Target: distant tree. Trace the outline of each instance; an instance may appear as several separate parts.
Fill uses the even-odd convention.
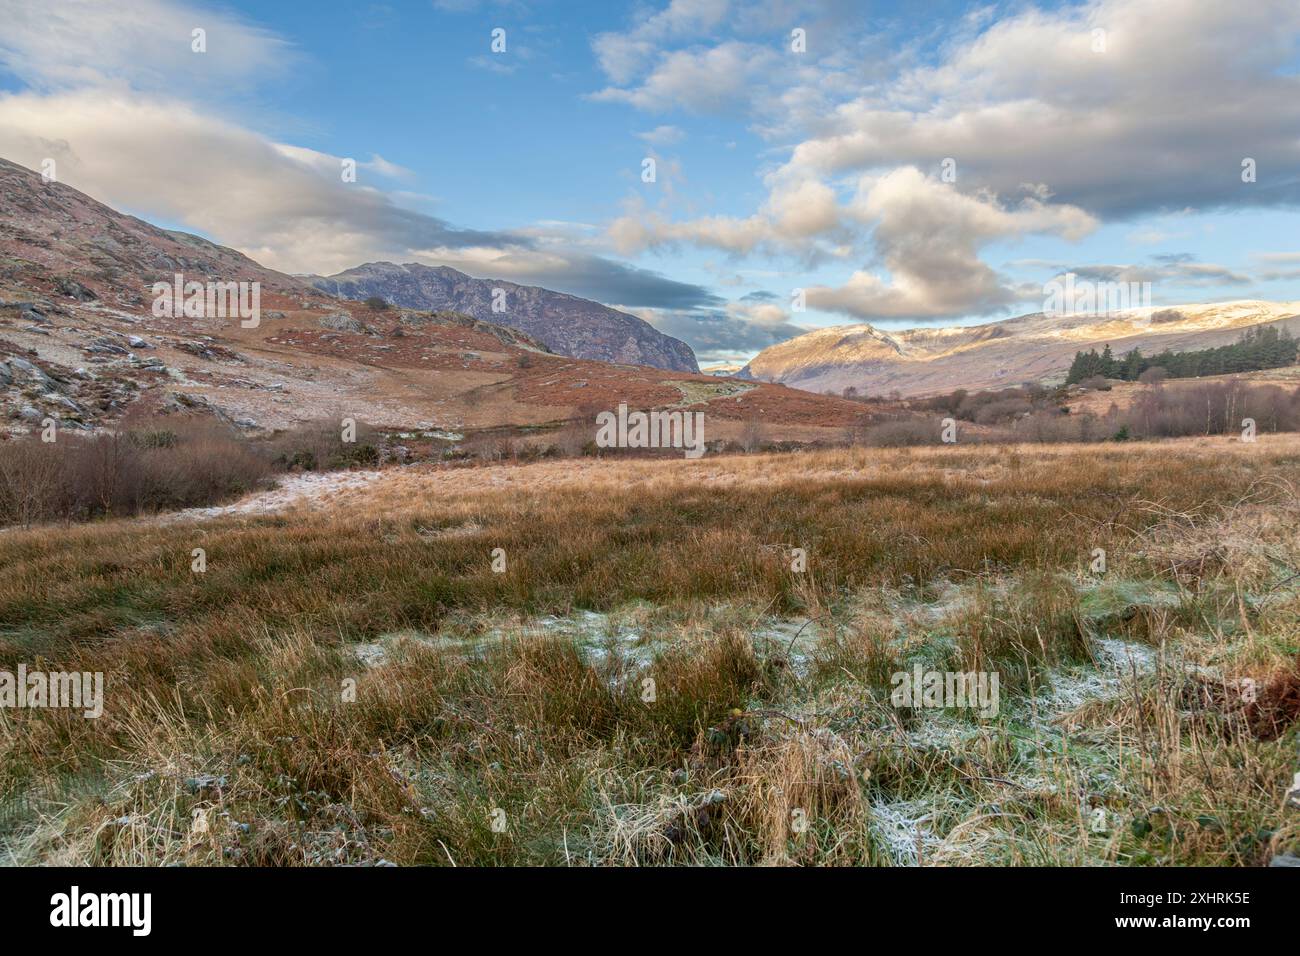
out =
[[[1119,360],[1115,359],[1108,344],[1100,355],[1094,350],[1077,352],[1067,375],[1066,384],[1076,384],[1095,376],[1138,382],[1148,370],[1157,367],[1163,368],[1169,378],[1188,378],[1235,373],[1287,366],[1295,363],[1300,352],[1300,344],[1289,332],[1273,327],[1247,329],[1236,343],[1201,350],[1174,352],[1167,350],[1151,357],[1144,356],[1135,348]]]
[[[1118,377],[1126,381],[1136,381],[1141,373],[1142,367],[1142,357],[1140,351],[1135,348],[1125,355]]]
[[[365,300],[365,305],[373,311],[386,311],[389,307],[389,303],[382,297],[377,295],[369,297]]]
[[[1110,345],[1106,343],[1100,358],[1101,368],[1100,373],[1108,378],[1113,378],[1117,376],[1118,368],[1118,364],[1115,359]]]
[[[1077,384],[1088,378],[1106,374],[1103,359],[1094,349],[1087,352],[1078,351],[1067,375],[1067,384]]]
[[[1143,384],[1150,385],[1159,385],[1170,377],[1167,370],[1160,366],[1152,366],[1141,373],[1137,380]]]

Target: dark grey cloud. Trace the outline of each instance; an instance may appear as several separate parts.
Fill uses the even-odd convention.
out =
[[[703,286],[671,279],[651,270],[596,256],[585,255],[575,256],[570,255],[564,267],[547,276],[555,289],[603,302],[616,302],[629,307],[684,310],[719,306],[724,300]]]
[[[539,286],[612,305],[636,309],[686,310],[712,308],[723,304],[721,298],[703,286],[671,279],[653,271],[592,254],[551,248],[539,252],[526,237],[514,244],[514,236],[508,234],[493,247],[504,250],[487,260],[480,258],[458,258],[454,252],[421,259],[428,264],[444,264],[478,277],[507,279],[522,284]]]
[[[1165,282],[1184,285],[1247,285],[1252,281],[1251,277],[1221,265],[1198,262],[1176,257],[1154,257],[1159,259],[1172,258],[1173,262],[1160,262],[1155,265],[1130,264],[1122,265],[1099,264],[1078,266],[1069,269],[1077,278],[1102,282],[1150,282],[1154,284]]]
[[[770,346],[805,333],[807,329],[786,323],[769,325],[743,321],[716,309],[696,312],[670,312],[646,318],[660,331],[686,342],[692,348],[701,364],[728,360],[750,355]]]

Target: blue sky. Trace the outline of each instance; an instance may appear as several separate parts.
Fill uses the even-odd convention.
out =
[[[1067,270],[1098,281],[1151,281],[1153,305],[1244,298],[1300,299],[1296,204],[1300,194],[1300,4],[1268,0],[1244,6],[1209,0],[1101,0],[1080,4],[883,3],[785,0],[657,0],[638,4],[453,0],[374,3],[58,0],[40,8],[24,0],[0,0],[0,155],[33,167],[54,156],[63,180],[110,204],[164,225],[200,232],[284,271],[331,273],[373,259],[429,262],[588,296],[636,313],[693,346],[703,362],[742,358],[813,326],[867,322],[886,328],[985,321],[1042,308],[1043,285]],[[361,163],[357,183],[343,184],[336,173],[343,157]],[[207,51],[191,50],[192,28],[206,29]],[[491,51],[493,29],[505,30],[505,52]],[[656,181],[642,182],[644,159],[655,159]],[[1253,183],[1240,173],[1246,158],[1257,167]]]

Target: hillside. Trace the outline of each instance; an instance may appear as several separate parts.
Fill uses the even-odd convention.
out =
[[[315,287],[336,296],[360,301],[376,295],[397,306],[416,309],[453,310],[529,333],[557,353],[573,357],[691,372],[699,371],[693,352],[685,343],[661,333],[637,317],[579,297],[496,279],[479,279],[445,266],[432,267],[416,263],[372,262],[332,276],[305,278]]]
[[[64,427],[88,430],[111,425],[130,413],[210,414],[249,432],[267,432],[326,417],[351,417],[391,431],[439,431],[454,435],[477,429],[549,427],[624,402],[633,407],[691,407],[709,412],[709,440],[731,438],[760,417],[773,438],[816,439],[871,417],[860,405],[779,387],[643,365],[615,364],[561,355],[528,332],[451,310],[371,309],[360,302],[335,298],[220,245],[125,215],[62,183],[45,183],[32,171],[0,159],[0,421],[7,432],[29,431],[51,416]],[[260,319],[248,328],[237,317],[153,315],[153,282],[172,280],[177,272],[187,280],[261,283]],[[558,299],[548,299],[549,314],[559,323]],[[688,349],[678,363],[695,365]]]
[[[811,391],[839,391],[851,386],[861,394],[919,396],[964,388],[972,390],[1004,387],[1030,381],[1060,383],[1076,352],[1109,344],[1117,355],[1139,347],[1144,353],[1198,349],[1231,343],[1248,327],[1276,324],[1300,332],[1300,302],[1245,301],[1139,309],[1104,316],[1032,314],[975,326],[884,331],[867,324],[819,329],[763,350],[739,373],[739,377],[781,383]]]

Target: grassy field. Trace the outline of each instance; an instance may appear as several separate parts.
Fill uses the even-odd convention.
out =
[[[10,862],[229,865],[787,864],[1260,864],[1300,843],[1287,792],[1298,767],[1295,723],[1300,701],[1300,438],[1268,435],[1253,444],[1218,439],[1142,444],[865,449],[659,461],[564,461],[455,470],[410,468],[281,514],[202,521],[138,519],[0,532],[0,667],[105,673],[105,714],[95,721],[65,710],[0,710],[0,853]],[[1002,693],[998,713],[891,704],[891,675],[920,666],[941,671],[997,673]]]

